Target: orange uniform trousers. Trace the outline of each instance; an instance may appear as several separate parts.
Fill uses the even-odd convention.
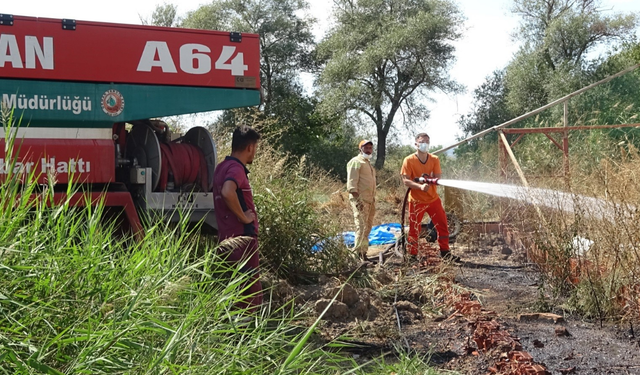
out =
[[[407,241],[407,250],[409,254],[418,255],[418,241],[422,223],[425,213],[429,215],[433,223],[438,236],[438,243],[441,251],[449,251],[449,233],[446,215],[440,198],[430,203],[423,203],[409,200],[409,231]]]

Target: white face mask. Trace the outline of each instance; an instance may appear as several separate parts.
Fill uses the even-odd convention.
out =
[[[372,158],[372,154],[366,154],[363,152],[361,152],[362,157],[367,160],[370,160]]]
[[[429,147],[429,143],[421,142],[422,143],[418,143],[417,149],[421,152],[426,153],[428,151]]]

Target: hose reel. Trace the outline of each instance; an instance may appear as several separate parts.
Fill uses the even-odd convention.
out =
[[[211,191],[213,184],[213,174],[217,161],[217,157],[215,144],[209,132],[204,127],[192,127],[184,136],[172,141],[169,128],[164,122],[157,120],[142,120],[133,122],[133,126],[127,137],[125,149],[125,158],[131,160],[133,164],[143,168],[151,168],[152,190],[157,191],[192,190]]]

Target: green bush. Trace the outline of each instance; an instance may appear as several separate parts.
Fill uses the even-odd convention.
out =
[[[280,277],[293,282],[313,281],[316,273],[336,273],[344,270],[355,264],[355,257],[336,235],[345,229],[339,228],[330,212],[319,209],[330,196],[332,192],[343,188],[342,183],[335,181],[326,173],[319,169],[307,168],[304,158],[282,156],[265,145],[252,166],[251,178],[260,225],[259,239],[262,264],[268,266]],[[313,247],[322,242],[321,250]]]

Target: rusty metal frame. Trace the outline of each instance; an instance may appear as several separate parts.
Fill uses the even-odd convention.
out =
[[[600,85],[608,82],[616,78],[635,70],[640,67],[640,62],[619,72],[587,86],[545,105],[506,122],[488,129],[486,129],[476,134],[456,143],[433,152],[435,154],[439,154],[487,134],[509,126],[542,112],[559,104],[565,104],[565,113],[564,117],[565,127],[567,127],[567,122],[566,103],[569,99]]]
[[[570,188],[569,141],[568,135],[570,131],[600,129],[611,129],[627,127],[640,127],[640,123],[631,124],[601,125],[569,126],[568,113],[568,101],[572,98],[600,85],[640,68],[640,62],[610,76],[582,88],[543,106],[501,124],[475,134],[461,141],[435,151],[434,154],[439,154],[495,131],[498,133],[499,159],[500,176],[504,182],[507,178],[507,171],[509,159],[514,166],[522,183],[525,187],[529,186],[527,179],[514,154],[512,149],[526,134],[539,133],[543,134],[563,152],[563,170],[561,174],[555,174],[551,176],[535,176],[535,178],[555,178],[564,177],[567,188]],[[564,107],[562,126],[541,128],[507,128],[510,126],[560,104]],[[506,138],[506,134],[517,134],[516,139],[510,144]],[[542,224],[545,221],[540,209],[535,207]],[[551,135],[558,132],[562,137],[561,141]]]
[[[566,116],[567,110],[567,104],[565,101],[565,115],[563,118],[565,126],[561,127],[533,128],[507,128],[499,130],[500,138],[499,142],[500,156],[500,173],[503,180],[506,179],[507,161],[506,154],[510,158],[520,178],[527,187],[526,180],[522,171],[515,157],[510,157],[513,153],[512,148],[527,134],[543,134],[559,149],[563,152],[563,172],[561,175],[547,176],[537,176],[537,178],[543,177],[552,178],[560,177],[565,178],[567,186],[569,186],[570,176],[569,154],[568,145],[569,147],[568,135],[568,131],[602,129],[611,129],[633,127],[640,127],[640,123],[628,124],[604,125],[578,126],[567,126],[568,121]],[[510,145],[504,134],[517,134],[518,136]],[[552,136],[553,133],[562,133],[562,141],[559,141]]]

